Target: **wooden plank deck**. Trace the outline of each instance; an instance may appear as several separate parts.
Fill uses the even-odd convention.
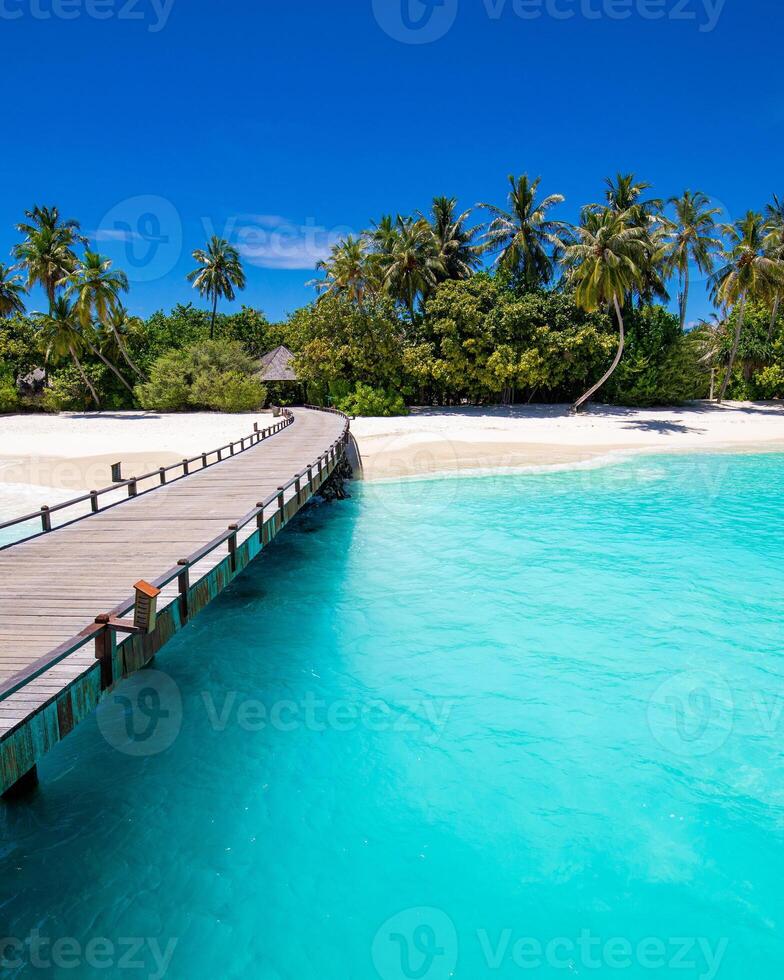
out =
[[[135,581],[156,579],[220,535],[309,466],[342,436],[347,421],[341,415],[297,408],[293,423],[267,440],[216,465],[37,538],[18,543],[0,553],[0,683],[18,673],[120,605],[128,606]],[[91,642],[0,702],[0,745],[61,693],[96,668],[95,645]],[[191,569],[191,583],[197,583],[226,563],[226,550],[216,549]],[[247,544],[246,557],[249,561],[260,548],[255,521],[239,532],[238,547]],[[159,612],[178,603],[177,580],[166,586],[159,602]],[[293,501],[294,487],[283,495],[292,514],[311,492],[305,489],[302,500]],[[0,790],[7,788],[10,776],[7,771]]]

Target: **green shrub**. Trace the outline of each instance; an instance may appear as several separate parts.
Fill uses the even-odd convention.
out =
[[[404,400],[400,394],[382,389],[375,389],[363,383],[358,383],[353,392],[337,401],[336,407],[349,415],[381,417],[404,415],[408,414]]]
[[[202,407],[223,412],[250,412],[265,405],[267,394],[266,389],[256,379],[247,376],[238,371],[228,371],[214,374],[203,372],[195,378],[189,394],[189,403],[195,407]]]
[[[622,361],[606,388],[598,397],[614,403],[638,407],[679,404],[694,399],[706,397],[709,385],[709,373],[700,362],[701,351],[698,337],[681,333],[678,317],[657,305],[634,310],[629,316],[627,343]]]
[[[156,411],[177,412],[189,409],[202,409],[226,412],[246,412],[262,407],[266,399],[266,389],[253,375],[258,366],[237,341],[216,340],[200,342],[179,350],[171,350],[161,356],[153,363],[148,381],[136,386],[135,394],[143,408]]]
[[[0,413],[10,413],[16,411],[19,405],[19,399],[17,389],[14,380],[13,372],[6,368],[0,362]]]
[[[779,364],[775,364],[765,368],[755,375],[754,381],[760,396],[765,399],[778,399],[784,397],[784,368]]]
[[[40,399],[40,407],[49,412],[72,411],[76,412],[97,410],[89,390],[76,367],[70,363],[66,363],[49,372],[48,383]],[[111,373],[102,365],[83,363],[83,369],[99,395],[102,409],[118,409],[126,407],[125,393],[118,393],[106,376]]]

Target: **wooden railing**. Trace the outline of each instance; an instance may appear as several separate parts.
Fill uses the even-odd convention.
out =
[[[286,493],[293,487],[297,501],[300,507],[311,493],[316,479],[320,486],[324,468],[331,473],[349,440],[349,417],[336,409],[316,409],[343,416],[345,423],[341,436],[312,463],[263,501],[259,503],[237,523],[160,576],[151,584],[161,590],[177,579],[182,622],[189,619],[189,595],[192,585],[190,578],[191,569],[221,547],[226,547],[232,572],[236,571],[236,555],[239,532],[255,521],[254,533],[261,537],[266,522],[280,515],[281,525],[285,523]],[[111,675],[111,643],[106,642],[111,632],[124,631],[122,625],[115,622],[134,608],[135,598],[128,598],[108,613],[97,616],[95,621],[79,633],[0,684],[0,703],[91,642],[95,643],[96,660],[102,663],[102,689],[110,687],[114,681]]]
[[[100,490],[95,490],[53,506],[43,506],[37,511],[0,524],[0,531],[35,520],[41,520],[41,530],[0,546],[2,551],[19,543],[52,531],[52,515],[89,502],[91,511],[74,519],[80,520],[106,510],[124,501],[116,501],[101,508],[99,498],[127,487],[128,499],[139,497],[223,461],[226,453],[230,457],[244,452],[281,431],[293,423],[294,419],[293,413],[284,408],[282,421],[262,430],[256,429],[248,436],[213,450],[137,477],[122,480]],[[156,485],[140,492],[139,485],[154,479],[158,481]],[[170,480],[169,473],[182,470],[179,475]],[[62,526],[72,522],[66,521]]]

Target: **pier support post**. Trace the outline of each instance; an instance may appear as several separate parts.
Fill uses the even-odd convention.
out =
[[[2,795],[2,800],[10,802],[23,799],[31,794],[37,788],[39,781],[37,766],[34,765],[30,770],[22,776],[7,790]]]

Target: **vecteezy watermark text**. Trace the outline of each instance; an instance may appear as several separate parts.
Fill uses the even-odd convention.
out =
[[[154,937],[125,937],[114,939],[94,937],[83,941],[72,936],[53,937],[44,935],[37,929],[33,929],[28,936],[21,938],[0,935],[0,971],[22,969],[27,965],[37,970],[79,971],[80,976],[85,968],[98,971],[113,969],[136,971],[136,975],[144,976],[151,980],[164,980],[179,940],[173,938],[165,942]]]
[[[387,920],[374,936],[371,953],[372,961],[380,980],[447,980],[454,975],[461,956],[482,964],[481,975],[491,976],[500,971],[506,976],[517,970],[522,977],[543,972],[571,975],[587,972],[600,976],[625,970],[648,971],[657,975],[680,976],[686,973],[697,980],[716,980],[729,947],[728,938],[710,939],[706,937],[647,937],[635,940],[620,936],[600,936],[585,927],[575,934],[542,938],[509,927],[494,929],[478,928],[460,934],[451,918],[442,909],[423,907],[404,910]]]
[[[84,17],[98,21],[113,20],[146,23],[148,33],[158,33],[166,27],[174,5],[175,0],[0,0],[0,20],[14,21],[26,18],[42,21],[57,20],[70,21]]]
[[[665,21],[696,25],[701,33],[712,33],[719,21],[727,0],[481,0],[481,6],[491,23],[511,18],[524,22],[546,19],[561,21],[580,19],[588,21],[624,21],[634,18],[645,21]],[[448,34],[458,17],[460,0],[372,0],[373,13],[378,24],[387,35],[401,43],[416,45],[434,43]]]
[[[580,18],[588,21],[609,20],[621,21],[636,18],[648,21],[664,20],[697,24],[701,32],[712,32],[717,25],[727,0],[482,0],[490,20],[499,20],[510,11],[514,16],[523,21],[547,18],[564,21]]]

